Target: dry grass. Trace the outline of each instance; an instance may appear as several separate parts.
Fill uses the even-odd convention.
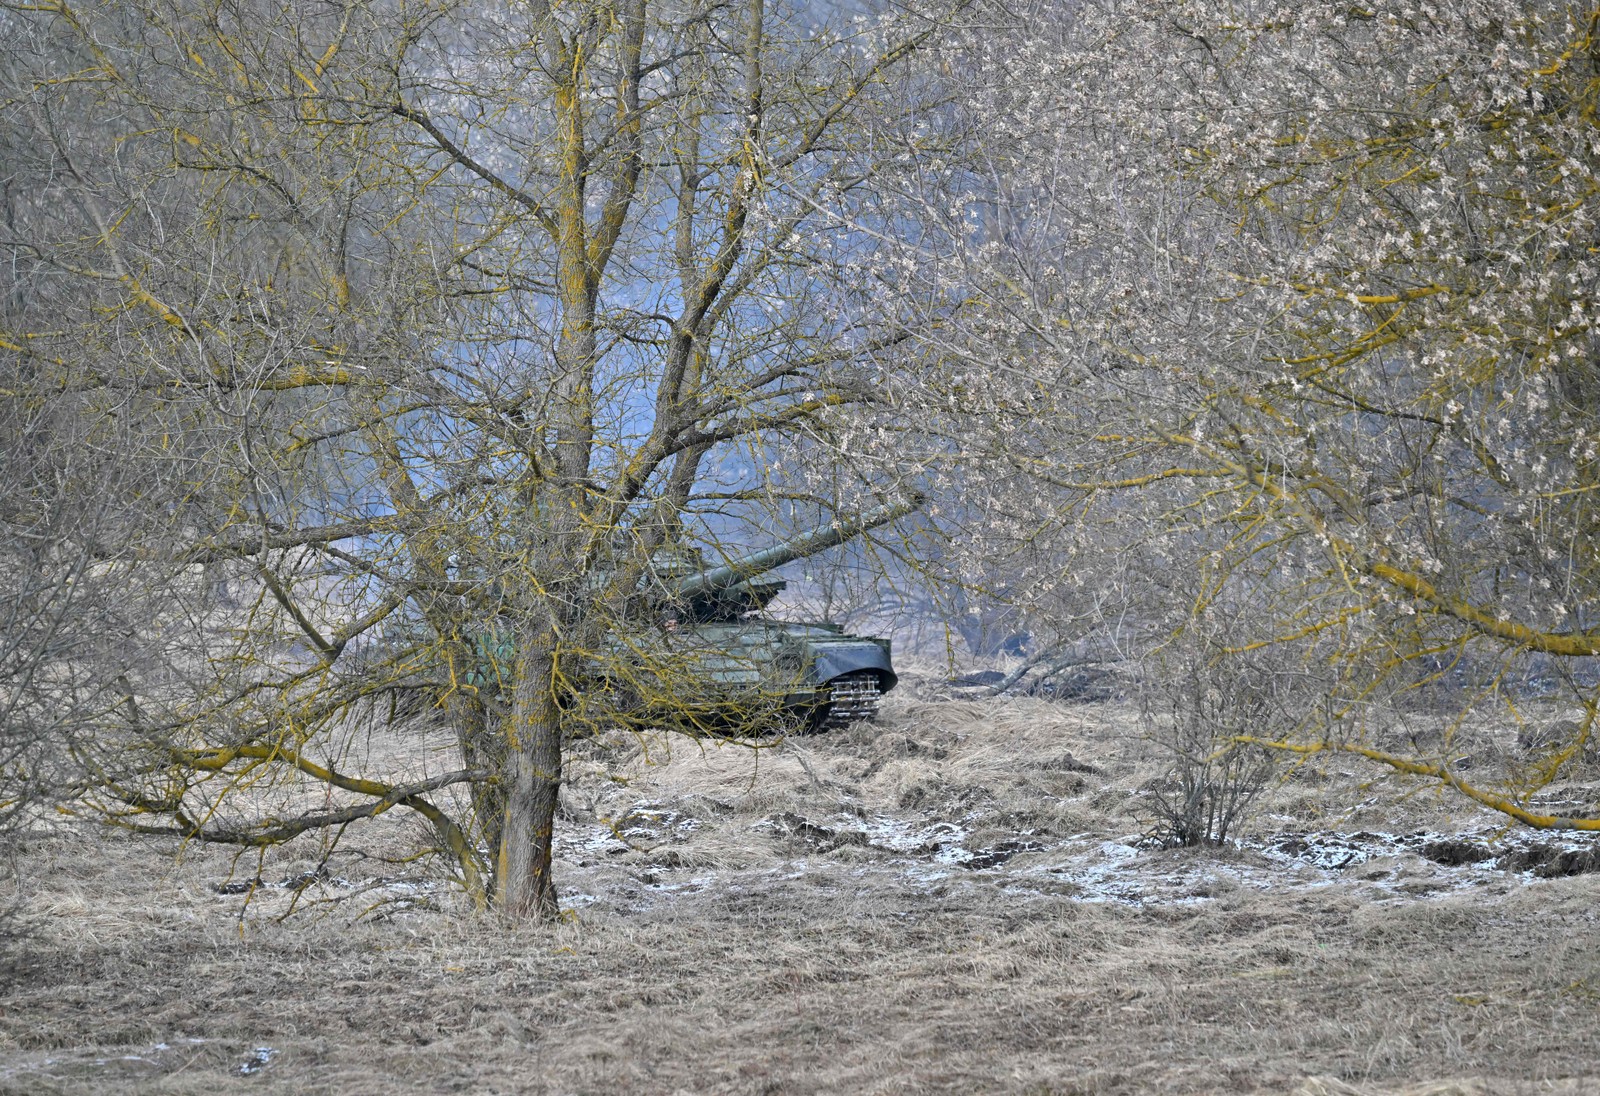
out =
[[[674,741],[592,743],[577,749],[559,870],[577,917],[554,929],[509,930],[465,917],[442,882],[398,860],[420,836],[401,821],[376,821],[326,862],[334,879],[305,890],[302,915],[279,922],[290,892],[263,887],[249,901],[215,892],[226,879],[290,880],[322,862],[311,844],[237,867],[222,850],[191,849],[175,863],[147,843],[60,827],[30,839],[23,861],[38,929],[0,998],[0,1092],[617,1093],[1022,1093],[1255,1092],[1322,1096],[1600,1091],[1600,873],[1539,881],[1482,867],[1445,868],[1386,847],[1354,867],[1322,872],[1271,857],[1267,844],[1223,855],[1136,849],[1115,842],[1144,828],[1138,790],[1158,775],[1125,708],[904,700],[877,724],[755,751]],[[1479,829],[1487,822],[1427,793],[1396,801],[1398,785],[1370,786],[1371,772],[1306,768],[1272,791],[1258,830]],[[1095,893],[1083,868],[1105,841],[1118,852]],[[955,849],[1009,857],[980,870],[962,866]],[[1118,886],[1144,886],[1142,900],[1117,900]],[[416,742],[395,746],[400,764],[417,753]]]

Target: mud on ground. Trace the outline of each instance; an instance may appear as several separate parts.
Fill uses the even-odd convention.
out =
[[[557,871],[571,919],[556,928],[508,930],[468,915],[448,881],[408,857],[424,835],[389,815],[350,835],[330,857],[309,842],[248,862],[211,848],[176,849],[65,824],[32,836],[22,858],[36,930],[0,993],[0,1092],[613,1093],[1294,1093],[1298,1094],[1600,1092],[1600,877],[1594,843],[1504,830],[1497,818],[1342,760],[1283,772],[1236,848],[1200,852],[1160,847],[1146,792],[1164,771],[1126,705],[919,699],[906,689],[876,723],[761,748],[699,745],[673,736],[581,743],[572,759]],[[415,737],[385,745],[406,772],[452,762]],[[1600,782],[1577,770],[1551,796],[1592,804]],[[1511,749],[1488,732],[1477,744],[1487,764]]]

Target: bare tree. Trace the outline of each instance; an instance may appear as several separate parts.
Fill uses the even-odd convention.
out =
[[[826,213],[850,204],[873,170],[861,120],[870,112],[921,110],[922,92],[899,76],[942,26],[934,11],[833,25],[749,3],[669,8],[631,1],[500,10],[477,5],[319,9],[240,2],[192,10],[181,3],[14,11],[44,42],[43,64],[74,75],[62,89],[27,67],[12,80],[31,94],[30,137],[68,204],[55,231],[13,228],[11,246],[77,295],[63,325],[30,307],[7,330],[9,353],[62,361],[66,390],[121,403],[179,491],[146,515],[134,558],[166,561],[184,609],[137,636],[153,652],[84,754],[100,809],[132,829],[261,847],[404,808],[424,819],[472,899],[515,918],[552,916],[558,907],[549,865],[565,734],[606,716],[607,692],[587,686],[618,661],[618,628],[634,626],[650,557],[706,530],[699,511],[758,505],[776,491],[816,494],[798,468],[727,487],[703,477],[742,444],[754,453],[790,434],[826,444],[843,409],[872,397],[871,356],[906,335],[865,306],[840,275],[864,243]],[[455,767],[399,777],[365,772],[348,746],[352,722],[419,690],[443,713],[460,747]],[[332,797],[318,810],[261,809],[261,795],[311,780]],[[648,675],[651,709],[692,703],[669,664]],[[91,344],[116,347],[116,370],[88,366]],[[864,501],[894,481],[857,479],[847,487]]]
[[[1223,608],[1240,653],[1280,645],[1338,665],[1328,720],[1279,748],[1351,751],[1449,785],[1528,824],[1593,829],[1600,821],[1542,814],[1528,798],[1587,743],[1596,707],[1593,541],[1592,254],[1596,162],[1582,123],[1593,103],[1593,18],[1556,5],[1442,4],[1421,15],[1398,6],[1211,9],[1201,4],[1132,2],[1063,12],[1053,4],[1022,10],[1004,55],[981,38],[967,41],[968,110],[993,130],[975,155],[989,170],[953,173],[926,206],[947,213],[942,234],[906,257],[932,291],[954,280],[989,290],[937,334],[949,381],[942,402],[908,386],[903,398],[962,423],[964,453],[1016,470],[1009,538],[1047,546],[1034,573],[1042,583],[1107,555],[1201,578],[1193,598],[1169,602],[1159,581],[1135,600],[1154,637]],[[1551,678],[1588,715],[1506,795],[1470,784],[1439,756],[1388,754],[1359,731],[1369,712],[1461,669],[1468,703],[1498,703]]]
[[[136,531],[149,529],[148,517],[173,499],[153,465],[134,458],[146,440],[126,414],[125,393],[110,392],[102,380],[118,371],[116,348],[88,338],[76,344],[82,359],[60,353],[68,314],[100,303],[96,291],[60,269],[71,264],[70,216],[62,216],[62,174],[82,159],[63,162],[37,141],[40,130],[60,135],[61,115],[71,116],[92,80],[71,57],[51,52],[39,25],[4,11],[0,54],[9,124],[0,139],[0,222],[9,253],[0,280],[0,462],[6,473],[0,501],[0,851],[10,868],[10,842],[50,808],[62,806],[81,791],[84,772],[77,755],[97,726],[128,697],[128,673],[140,660],[129,641],[157,615],[169,567],[138,556]],[[84,191],[79,203],[92,204],[97,195]],[[41,95],[46,81],[56,81],[57,89]],[[110,139],[115,131],[103,128],[95,136]]]

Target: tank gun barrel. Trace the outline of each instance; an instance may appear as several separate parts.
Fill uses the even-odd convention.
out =
[[[852,518],[836,519],[800,534],[781,543],[686,577],[677,583],[674,592],[681,597],[689,598],[730,588],[748,579],[798,559],[812,555],[842,543],[872,529],[894,521],[920,508],[926,498],[918,494],[908,500],[882,505]]]

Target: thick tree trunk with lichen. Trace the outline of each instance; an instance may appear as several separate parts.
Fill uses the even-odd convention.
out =
[[[555,700],[555,634],[549,626],[535,623],[518,629],[518,649],[511,709],[507,722],[502,787],[503,808],[496,862],[496,905],[510,920],[552,919],[560,912],[551,871],[551,845],[561,777],[562,753],[560,712]]]

